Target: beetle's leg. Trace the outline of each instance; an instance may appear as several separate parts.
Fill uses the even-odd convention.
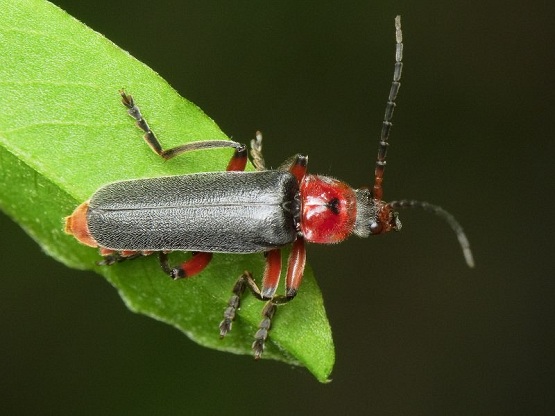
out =
[[[286,280],[285,302],[279,302],[273,301],[276,303],[284,303],[289,301],[295,297],[302,280],[306,262],[306,251],[303,237],[298,237],[293,244],[291,252],[289,256]]]
[[[231,147],[235,149],[235,154],[240,153],[245,153],[245,165],[246,163],[246,147],[240,143],[224,140],[211,140],[192,142],[164,150],[161,144],[142,115],[138,106],[134,102],[134,98],[123,90],[119,91],[122,98],[122,103],[128,110],[128,114],[136,120],[137,125],[145,134],[144,139],[154,152],[167,160],[184,153],[197,150],[210,149],[226,147]],[[237,168],[229,169],[229,165],[227,170],[244,170]]]
[[[248,160],[248,154],[246,146],[240,144],[240,147],[236,147],[233,155],[228,164],[226,171],[244,171]]]
[[[132,260],[144,256],[145,254],[141,252],[133,252],[126,255],[122,255],[122,253],[118,252],[112,252],[109,254],[103,254],[103,260],[95,262],[100,266],[104,266],[104,265],[108,266],[128,260]]]
[[[249,271],[245,271],[239,278],[236,282],[233,288],[232,292],[233,294],[230,299],[228,303],[228,307],[224,310],[224,318],[221,322],[219,327],[220,329],[220,338],[222,338],[231,330],[233,321],[235,320],[236,312],[240,308],[241,298],[244,293],[247,286],[247,280],[249,279],[255,284]]]
[[[253,345],[254,356],[256,359],[260,358],[264,348],[264,343],[268,335],[268,331],[271,325],[271,319],[275,312],[274,307],[269,305],[273,304],[273,298],[278,285],[281,272],[281,249],[274,249],[265,253],[266,259],[266,265],[261,290],[252,277],[251,273],[246,271],[239,277],[233,289],[233,294],[224,313],[224,318],[220,324],[220,337],[224,337],[231,329],[233,320],[235,319],[236,311],[240,308],[241,298],[247,287],[256,298],[263,301],[268,301],[262,312],[263,318],[256,333]]]
[[[262,133],[259,131],[257,131],[254,139],[251,140],[251,154],[252,162],[255,167],[257,171],[262,171],[266,170],[265,163],[262,152]]]
[[[265,253],[266,260],[266,264],[262,282],[262,286],[260,292],[260,296],[262,300],[268,300],[273,298],[278,286],[281,274],[281,249],[274,249]]]
[[[292,300],[296,295],[302,279],[306,262],[306,252],[303,238],[299,237],[295,241],[288,259],[288,266],[286,280],[285,295],[274,295],[279,279],[279,274],[277,279],[271,284],[266,283],[266,275],[261,291],[254,284],[254,288],[250,281],[246,281],[252,293],[260,300],[270,300],[272,304],[277,305],[283,304]],[[272,279],[271,276],[268,280]]]
[[[304,239],[298,238],[294,243],[288,261],[288,265],[285,295],[273,295],[277,287],[277,281],[273,284],[266,287],[266,275],[264,280],[262,290],[259,290],[254,281],[247,280],[247,284],[251,291],[258,299],[264,300],[269,298],[263,295],[267,293],[272,293],[272,297],[267,302],[262,311],[262,319],[255,335],[255,339],[252,345],[255,359],[259,359],[264,351],[265,345],[272,322],[272,320],[277,310],[277,306],[291,301],[296,295],[302,279],[306,260],[306,253],[304,243]],[[269,262],[267,259],[267,270]]]
[[[240,306],[241,298],[247,287],[257,299],[267,301],[262,311],[262,319],[256,332],[252,346],[255,359],[259,359],[264,351],[265,344],[277,306],[288,302],[296,296],[303,275],[306,259],[304,239],[298,238],[294,243],[288,261],[288,266],[285,295],[275,295],[281,272],[281,254],[279,248],[266,252],[266,266],[261,289],[259,288],[249,272],[244,272],[235,284],[232,296],[224,313],[224,318],[220,325],[220,335],[222,339],[231,329],[232,323]]]
[[[302,179],[305,175],[307,171],[308,157],[303,155],[298,154],[294,156],[292,161],[288,168],[289,172],[294,175],[299,183],[300,183]]]
[[[265,346],[265,342],[268,337],[268,334],[271,327],[271,321],[277,309],[277,305],[272,301],[268,301],[262,310],[262,314],[263,318],[255,335],[255,339],[252,345],[252,349],[254,354],[254,359],[259,359],[264,351]]]
[[[241,303],[241,299],[247,287],[249,288],[251,292],[258,300],[267,301],[268,299],[263,296],[261,291],[253,278],[251,272],[245,271],[236,282],[232,291],[233,294],[228,303],[228,306],[224,312],[224,318],[220,324],[220,337],[222,338],[230,331],[238,309],[240,308]]]
[[[258,327],[252,347],[255,359],[259,359],[263,352],[265,347],[265,343],[272,323],[272,319],[277,310],[277,306],[291,301],[296,295],[302,279],[306,260],[306,253],[304,243],[304,239],[298,238],[294,243],[288,261],[288,265],[285,295],[272,296],[271,300],[267,302],[262,311],[263,318]]]
[[[240,300],[247,286],[253,295],[258,299],[264,301],[271,300],[278,286],[281,270],[281,254],[280,249],[274,249],[265,253],[266,263],[262,286],[261,290],[254,280],[251,273],[246,271],[240,276],[232,290],[233,294],[224,313],[224,319],[220,325],[220,334],[223,338],[229,331],[236,312],[240,307]]]
[[[191,277],[199,273],[208,265],[212,258],[212,253],[200,252],[193,252],[192,257],[185,261],[178,267],[172,267],[169,265],[167,252],[159,252],[159,258],[160,264],[164,272],[170,276],[174,280]]]
[[[271,324],[271,320],[278,306],[271,300],[269,300],[263,296],[261,290],[259,289],[250,272],[245,271],[239,278],[235,284],[233,290],[233,294],[224,313],[224,318],[220,324],[220,338],[222,338],[230,331],[238,309],[240,308],[241,298],[244,293],[247,286],[257,299],[267,301],[263,309],[262,314],[263,318],[254,337],[254,341],[252,345],[253,354],[255,359],[259,359],[264,349],[265,344]]]

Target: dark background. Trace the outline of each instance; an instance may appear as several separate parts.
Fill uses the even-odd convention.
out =
[[[378,135],[393,71],[395,14],[403,15],[405,64],[385,178],[385,199],[416,198],[440,204],[457,216],[469,234],[478,267],[467,269],[453,234],[441,220],[422,212],[402,212],[403,232],[378,238],[355,239],[333,247],[310,246],[308,254],[323,292],[338,352],[332,384],[320,385],[308,372],[279,363],[226,354],[199,347],[171,327],[129,312],[109,285],[98,275],[68,269],[50,258],[9,219],[1,217],[3,273],[0,283],[0,409],[6,414],[189,414],[316,413],[441,415],[548,414],[554,413],[554,279],[551,206],[553,189],[553,16],[547,2],[455,2],[330,1],[326,2],[104,1],[75,2],[61,0],[54,2],[156,70],[183,95],[200,106],[229,135],[245,143],[258,128],[264,131],[267,164],[276,166],[295,152],[310,154],[310,171],[336,176],[355,186],[371,184]]]

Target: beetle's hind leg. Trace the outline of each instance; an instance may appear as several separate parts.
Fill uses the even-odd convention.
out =
[[[138,127],[145,133],[143,137],[146,142],[155,153],[167,160],[187,152],[199,150],[230,147],[236,150],[227,168],[228,171],[233,170],[241,171],[245,169],[247,158],[247,151],[245,145],[233,141],[223,140],[207,140],[191,142],[168,149],[164,149],[154,133],[141,113],[140,109],[135,103],[133,97],[122,89],[119,91],[123,104],[127,109],[128,114],[135,119]]]
[[[147,122],[142,115],[138,106],[136,106],[134,100],[132,96],[128,94],[122,89],[119,92],[122,98],[122,102],[124,106],[128,108],[128,114],[135,119],[138,127],[145,132],[144,139],[154,152],[165,158],[163,149],[160,143],[156,137],[154,133],[150,128]]]

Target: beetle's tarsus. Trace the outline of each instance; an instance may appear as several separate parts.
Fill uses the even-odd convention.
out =
[[[237,311],[240,307],[242,297],[248,287],[254,296],[260,300],[267,301],[262,311],[262,318],[257,331],[254,337],[254,341],[252,347],[253,354],[255,359],[259,359],[264,351],[270,328],[272,319],[275,314],[279,300],[275,303],[273,299],[269,300],[263,297],[259,289],[250,272],[245,271],[236,282],[232,290],[233,294],[228,303],[228,305],[224,312],[224,317],[219,326],[221,339],[232,329],[232,324],[235,319]],[[274,299],[286,298],[281,296]]]
[[[141,257],[143,257],[143,253],[141,252],[134,253],[130,255],[123,255],[117,252],[104,256],[103,255],[103,260],[95,262],[96,265],[101,266],[110,266],[114,264],[124,262],[122,261],[132,260]]]
[[[271,327],[271,321],[277,309],[277,305],[272,301],[268,301],[262,311],[263,320],[262,318],[258,329],[255,335],[255,339],[252,345],[252,349],[254,354],[254,359],[259,359],[261,356],[265,348],[265,343],[268,337],[268,334]]]
[[[220,331],[220,338],[224,338],[227,334],[232,328],[232,324],[236,317],[236,313],[240,306],[240,296],[235,294],[229,299],[228,306],[224,312],[224,318],[221,322],[219,327]]]
[[[103,260],[97,261],[95,263],[96,265],[101,266],[110,266],[116,263],[123,261],[121,257],[122,256],[112,255],[108,255],[110,256],[105,256],[104,255]]]
[[[169,266],[168,257],[167,253],[162,251],[158,253],[159,261],[159,263],[161,267],[165,274],[171,277],[172,271],[171,267]]]
[[[168,149],[163,149],[162,145],[152,130],[143,116],[139,108],[135,103],[133,97],[121,89],[119,92],[122,99],[122,104],[128,109],[127,113],[136,121],[136,125],[145,133],[143,137],[145,141],[154,152],[164,159],[167,160],[179,155],[192,151],[207,149],[231,147],[240,150],[244,148],[246,153],[246,148],[242,144],[226,140],[206,140],[195,142],[191,142]]]
[[[179,268],[173,268],[172,270],[171,268],[170,277],[174,280],[176,280],[187,277],[184,272],[183,269]]]
[[[266,170],[264,158],[262,152],[262,133],[258,130],[255,135],[255,139],[251,139],[251,154],[252,162],[255,167],[257,171],[262,171]]]
[[[247,277],[250,276],[250,272],[245,271],[239,278],[236,282],[232,290],[233,295],[231,297],[228,303],[228,307],[224,310],[224,318],[221,322],[219,326],[220,332],[220,338],[224,338],[232,328],[232,324],[235,319],[237,310],[240,308],[241,298],[246,290],[247,284]]]

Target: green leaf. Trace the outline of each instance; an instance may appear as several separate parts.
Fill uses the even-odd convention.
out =
[[[124,88],[134,96],[143,113],[166,148],[190,141],[206,139],[227,139],[214,122],[193,104],[184,99],[154,72],[109,41],[44,0],[1,0],[2,20],[0,29],[0,208],[15,220],[52,256],[71,267],[96,270],[114,285],[129,308],[175,326],[200,345],[240,354],[251,354],[250,345],[259,322],[263,304],[247,295],[231,333],[223,340],[219,339],[218,326],[236,278],[247,268],[259,277],[264,266],[263,255],[218,255],[204,272],[194,278],[174,282],[162,273],[154,256],[105,267],[94,266],[99,257],[96,250],[83,246],[62,231],[64,217],[103,184],[124,179],[223,170],[230,156],[230,149],[194,152],[164,163],[141,141],[141,133],[120,103],[118,89]],[[327,380],[334,363],[334,350],[321,294],[308,267],[302,288],[296,300],[278,309],[264,357],[306,367],[321,381]],[[188,254],[174,253],[171,258],[174,263],[183,259]]]

